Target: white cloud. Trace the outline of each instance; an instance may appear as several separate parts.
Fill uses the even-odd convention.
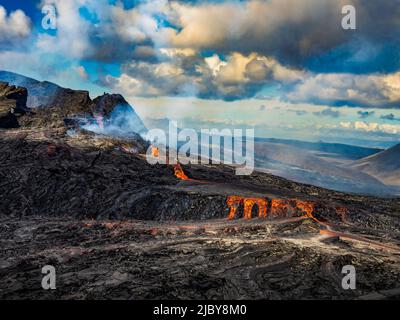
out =
[[[116,36],[120,37],[123,41],[131,43],[142,43],[147,40],[151,40],[158,45],[166,42],[171,32],[170,28],[163,27],[159,27],[156,16],[159,15],[164,14],[168,16],[170,12],[169,2],[166,0],[154,0],[152,1],[145,1],[131,9],[124,9],[119,3],[115,6],[107,6],[111,13],[109,27]]]
[[[340,122],[340,128],[367,132],[384,133],[391,134],[395,135],[400,133],[400,125],[383,124],[375,123],[369,123],[362,121],[356,121],[354,122]]]
[[[197,54],[196,50],[195,50],[191,48],[160,48],[159,50],[161,54],[165,55],[166,56],[171,59],[181,56],[185,57],[189,57],[194,56]]]
[[[180,29],[172,34],[170,41],[171,46],[231,50],[240,44],[242,52],[256,51],[268,56],[272,53],[279,53],[291,55],[307,55],[314,46],[322,48],[329,48],[343,41],[344,34],[340,28],[341,10],[344,1],[338,0],[304,0],[300,2],[296,0],[272,0],[268,1],[250,0],[200,4],[184,4],[180,2],[173,2],[172,8]],[[315,25],[322,25],[324,28],[316,28]],[[349,0],[347,4],[354,2]]]
[[[325,103],[330,105],[339,103],[344,105],[348,104],[351,105],[375,107],[382,107],[380,108],[395,106],[400,103],[400,72],[392,74],[386,75],[375,74],[371,75],[340,74],[336,73],[326,74],[308,74],[292,91],[287,94],[287,98],[291,101],[304,102]]]
[[[26,37],[30,34],[31,28],[31,22],[29,18],[25,14],[22,10],[18,10],[11,12],[8,16],[4,7],[0,5],[0,41],[9,40],[13,40],[15,37],[20,38]]]
[[[342,43],[343,35],[333,24],[340,16],[342,0],[305,0],[300,3],[296,0],[240,1],[208,2],[204,3],[160,0],[142,1],[132,9],[125,9],[119,0],[113,6],[107,0],[42,0],[42,4],[54,4],[57,9],[57,32],[56,36],[40,33],[30,47],[32,60],[40,61],[54,54],[73,61],[70,65],[80,65],[79,60],[85,58],[123,64],[122,74],[119,78],[107,77],[105,83],[126,94],[146,96],[193,94],[203,98],[242,99],[254,96],[271,83],[281,85],[281,91],[290,102],[307,102],[330,105],[345,104],[360,106],[393,107],[400,103],[400,72],[386,75],[381,74],[356,75],[348,73],[331,73],[317,74],[287,66],[292,64],[281,57],[281,52],[290,52],[293,56],[311,53],[313,45],[319,46],[320,52]],[[30,19],[20,10],[7,14],[0,5],[0,40],[10,35],[27,36],[30,31]],[[85,5],[99,22],[93,23],[82,18],[78,9]],[[199,53],[204,48],[216,53],[206,59]],[[370,14],[371,5],[363,5],[360,16]],[[84,80],[88,76],[83,68],[74,69]],[[37,69],[46,67],[52,63],[35,64]],[[32,65],[28,60],[24,65]],[[173,29],[169,25],[178,27]]]
[[[78,59],[89,55],[92,49],[89,36],[90,27],[90,23],[81,17],[78,9],[87,2],[91,2],[84,0],[72,0],[68,1],[58,0],[43,0],[42,5],[53,5],[56,7],[57,17],[57,36],[52,36],[48,34],[40,34],[36,43],[37,49],[45,53],[59,53],[67,57]]]
[[[117,90],[123,90],[122,92],[128,95],[151,96],[198,95],[205,98],[216,98],[229,99],[233,97],[238,98],[255,95],[262,86],[273,81],[286,84],[291,84],[301,79],[303,73],[298,70],[293,70],[282,66],[273,59],[254,54],[246,55],[234,53],[226,57],[226,61],[221,60],[217,55],[205,58],[200,56],[194,51],[190,49],[169,49],[161,48],[160,52],[164,56],[161,62],[157,63],[143,62],[133,62],[123,67],[123,73],[119,78],[107,77],[105,83]]]

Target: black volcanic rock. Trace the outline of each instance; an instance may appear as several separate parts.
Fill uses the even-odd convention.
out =
[[[15,104],[16,108],[22,110],[26,108],[27,102],[28,93],[26,88],[18,87],[16,87],[5,82],[0,82],[0,98],[5,99],[11,100],[15,100]]]
[[[18,128],[19,126],[18,120],[16,116],[11,112],[9,111],[13,109],[14,105],[10,105],[0,101],[0,128],[7,128],[5,129],[14,128]]]
[[[47,81],[38,81],[34,79],[10,72],[4,71],[0,71],[0,81],[6,81],[13,85],[24,86],[29,93],[25,104],[33,111],[19,121],[21,126],[36,127],[59,127],[75,125],[80,126],[76,123],[76,119],[89,118],[102,116],[105,125],[112,131],[141,133],[146,130],[145,126],[130,104],[126,101],[122,95],[116,94],[105,94],[93,100],[89,97],[89,91],[66,89]]]
[[[124,107],[129,105],[122,95],[118,94],[107,94],[107,93],[94,99],[93,102],[95,105],[95,112],[100,113],[107,117],[111,115],[112,111],[114,110],[116,106],[122,106]]]
[[[19,127],[18,118],[20,116],[26,112],[27,90],[24,88],[12,86],[5,82],[0,82],[0,128],[15,128]]]
[[[93,112],[98,115],[99,114],[103,116],[106,120],[106,124],[115,128],[119,128],[123,132],[131,132],[133,131],[138,133],[142,132],[146,130],[145,126],[130,104],[126,101],[122,95],[118,94],[105,94],[98,97],[93,100],[94,105]]]
[[[26,105],[31,108],[69,108],[73,107],[71,111],[88,111],[91,104],[91,100],[87,91],[67,89],[47,81],[42,82],[37,80],[13,73],[5,71],[0,71],[0,81],[6,81],[13,85],[25,87],[29,93]]]
[[[201,164],[181,167],[191,180],[183,181],[174,176],[174,165],[151,165],[144,153],[149,147],[137,140],[116,138],[79,129],[67,135],[65,114],[80,116],[85,103],[75,105],[76,94],[71,101],[65,95],[61,101],[65,105],[34,109],[19,117],[22,129],[0,131],[0,299],[195,299],[253,299],[291,299],[398,299],[400,295],[400,199],[369,197],[342,193],[294,182],[268,174],[256,172],[249,176],[237,176],[233,166]],[[104,115],[101,127],[138,128],[133,109],[120,95],[104,95],[89,106],[98,119]],[[225,219],[231,210],[227,197],[233,196],[268,199],[268,216],[257,218],[257,209],[250,212],[251,219],[243,219],[244,201],[238,207],[236,220]],[[48,263],[57,267],[57,290],[43,290],[40,284],[40,270]],[[348,264],[357,269],[357,289],[342,290],[342,270]],[[7,115],[17,100],[4,98],[3,104]],[[386,155],[396,160],[397,148]],[[300,218],[295,210],[294,205],[303,212]],[[36,126],[27,130],[24,125]]]
[[[20,75],[15,73],[4,71],[0,71],[0,81],[4,81],[17,86],[21,86],[26,88],[29,92],[29,96],[27,102],[27,106],[33,108],[50,107],[52,102],[59,91],[62,88],[47,81],[41,82],[31,78]]]
[[[57,90],[55,95],[52,101],[50,101],[48,106],[55,108],[65,109],[69,111],[67,112],[73,114],[78,113],[86,113],[91,112],[92,101],[91,100],[88,91],[75,90],[62,88]]]
[[[77,114],[90,114],[91,112],[92,103],[88,91],[67,89],[47,81],[37,81],[37,80],[13,73],[5,71],[0,71],[0,81],[6,81],[13,85],[25,87],[28,92],[28,98],[27,96],[26,106],[33,109],[51,109],[64,116],[69,116]]]

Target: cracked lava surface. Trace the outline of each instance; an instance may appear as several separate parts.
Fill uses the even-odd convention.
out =
[[[255,173],[247,177],[236,177],[232,168],[221,166],[187,166],[149,165],[142,154],[131,152],[139,147],[128,140],[123,142],[83,132],[75,137],[66,136],[64,131],[12,130],[0,134],[0,253],[0,299],[52,298],[63,299],[246,299],[394,299],[400,297],[400,200],[346,194],[297,183],[262,173]],[[44,291],[41,287],[41,267],[48,264],[55,265],[57,272],[57,291]],[[357,271],[357,289],[345,291],[341,288],[342,266],[353,264]]]

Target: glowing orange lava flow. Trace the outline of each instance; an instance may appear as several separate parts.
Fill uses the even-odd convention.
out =
[[[227,204],[230,209],[230,212],[228,218],[229,220],[233,220],[235,217],[236,211],[237,209],[240,205],[242,201],[242,198],[238,196],[229,196],[227,199]]]
[[[151,152],[153,157],[159,157],[159,149],[157,147],[153,146],[151,146]]]
[[[257,204],[258,208],[258,217],[261,218],[266,218],[267,216],[267,201],[266,199],[258,198],[248,198],[244,199],[244,219],[251,219],[252,217],[252,209],[255,204]]]
[[[310,218],[319,223],[321,222],[315,218],[313,214],[315,206],[314,202],[304,201],[293,199],[289,200],[283,199],[271,199],[271,206],[269,211],[269,215],[274,217],[287,218],[297,216],[299,217]],[[229,196],[227,199],[227,204],[230,209],[228,217],[231,220],[235,218],[237,210],[242,204],[243,206],[244,214],[243,219],[252,219],[252,210],[254,205],[258,205],[258,218],[266,218],[268,215],[267,208],[268,204],[268,200],[263,198],[246,198],[238,196]]]
[[[184,172],[180,164],[178,162],[175,166],[174,164],[174,173],[176,177],[182,180],[190,181],[191,180]]]
[[[306,217],[310,218],[316,221],[318,221],[314,216],[313,214],[315,207],[314,203],[306,201],[296,200],[296,207],[303,211],[306,215]]]
[[[270,216],[282,218],[285,218],[289,216],[294,212],[294,208],[293,201],[282,199],[272,199],[271,202]]]
[[[258,218],[267,218],[267,200],[262,198],[244,198],[237,196],[229,196],[227,200],[227,204],[230,208],[230,212],[228,218],[231,220],[235,218],[236,212],[239,206],[243,203],[244,209],[244,219],[252,219],[252,210],[255,204],[258,206]]]

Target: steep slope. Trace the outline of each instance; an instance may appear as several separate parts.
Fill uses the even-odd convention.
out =
[[[352,167],[369,174],[375,177],[386,184],[396,186],[400,186],[400,144],[379,153],[375,155],[370,156],[357,161],[352,164]]]
[[[255,144],[256,166],[261,171],[268,172],[298,182],[312,184],[318,186],[335,190],[350,192],[370,193],[381,194],[390,193],[390,190],[381,182],[369,175],[354,168],[348,168],[344,165],[327,160],[317,155],[311,151],[284,144],[263,142],[258,142]]]
[[[130,104],[126,101],[122,95],[118,94],[105,94],[93,100],[94,106],[93,114],[97,119],[100,114],[102,123],[99,125],[98,121],[92,121],[84,126],[85,129],[98,133],[106,134],[116,136],[126,136],[132,133],[142,133],[148,130],[147,129],[141,119],[136,113]]]

